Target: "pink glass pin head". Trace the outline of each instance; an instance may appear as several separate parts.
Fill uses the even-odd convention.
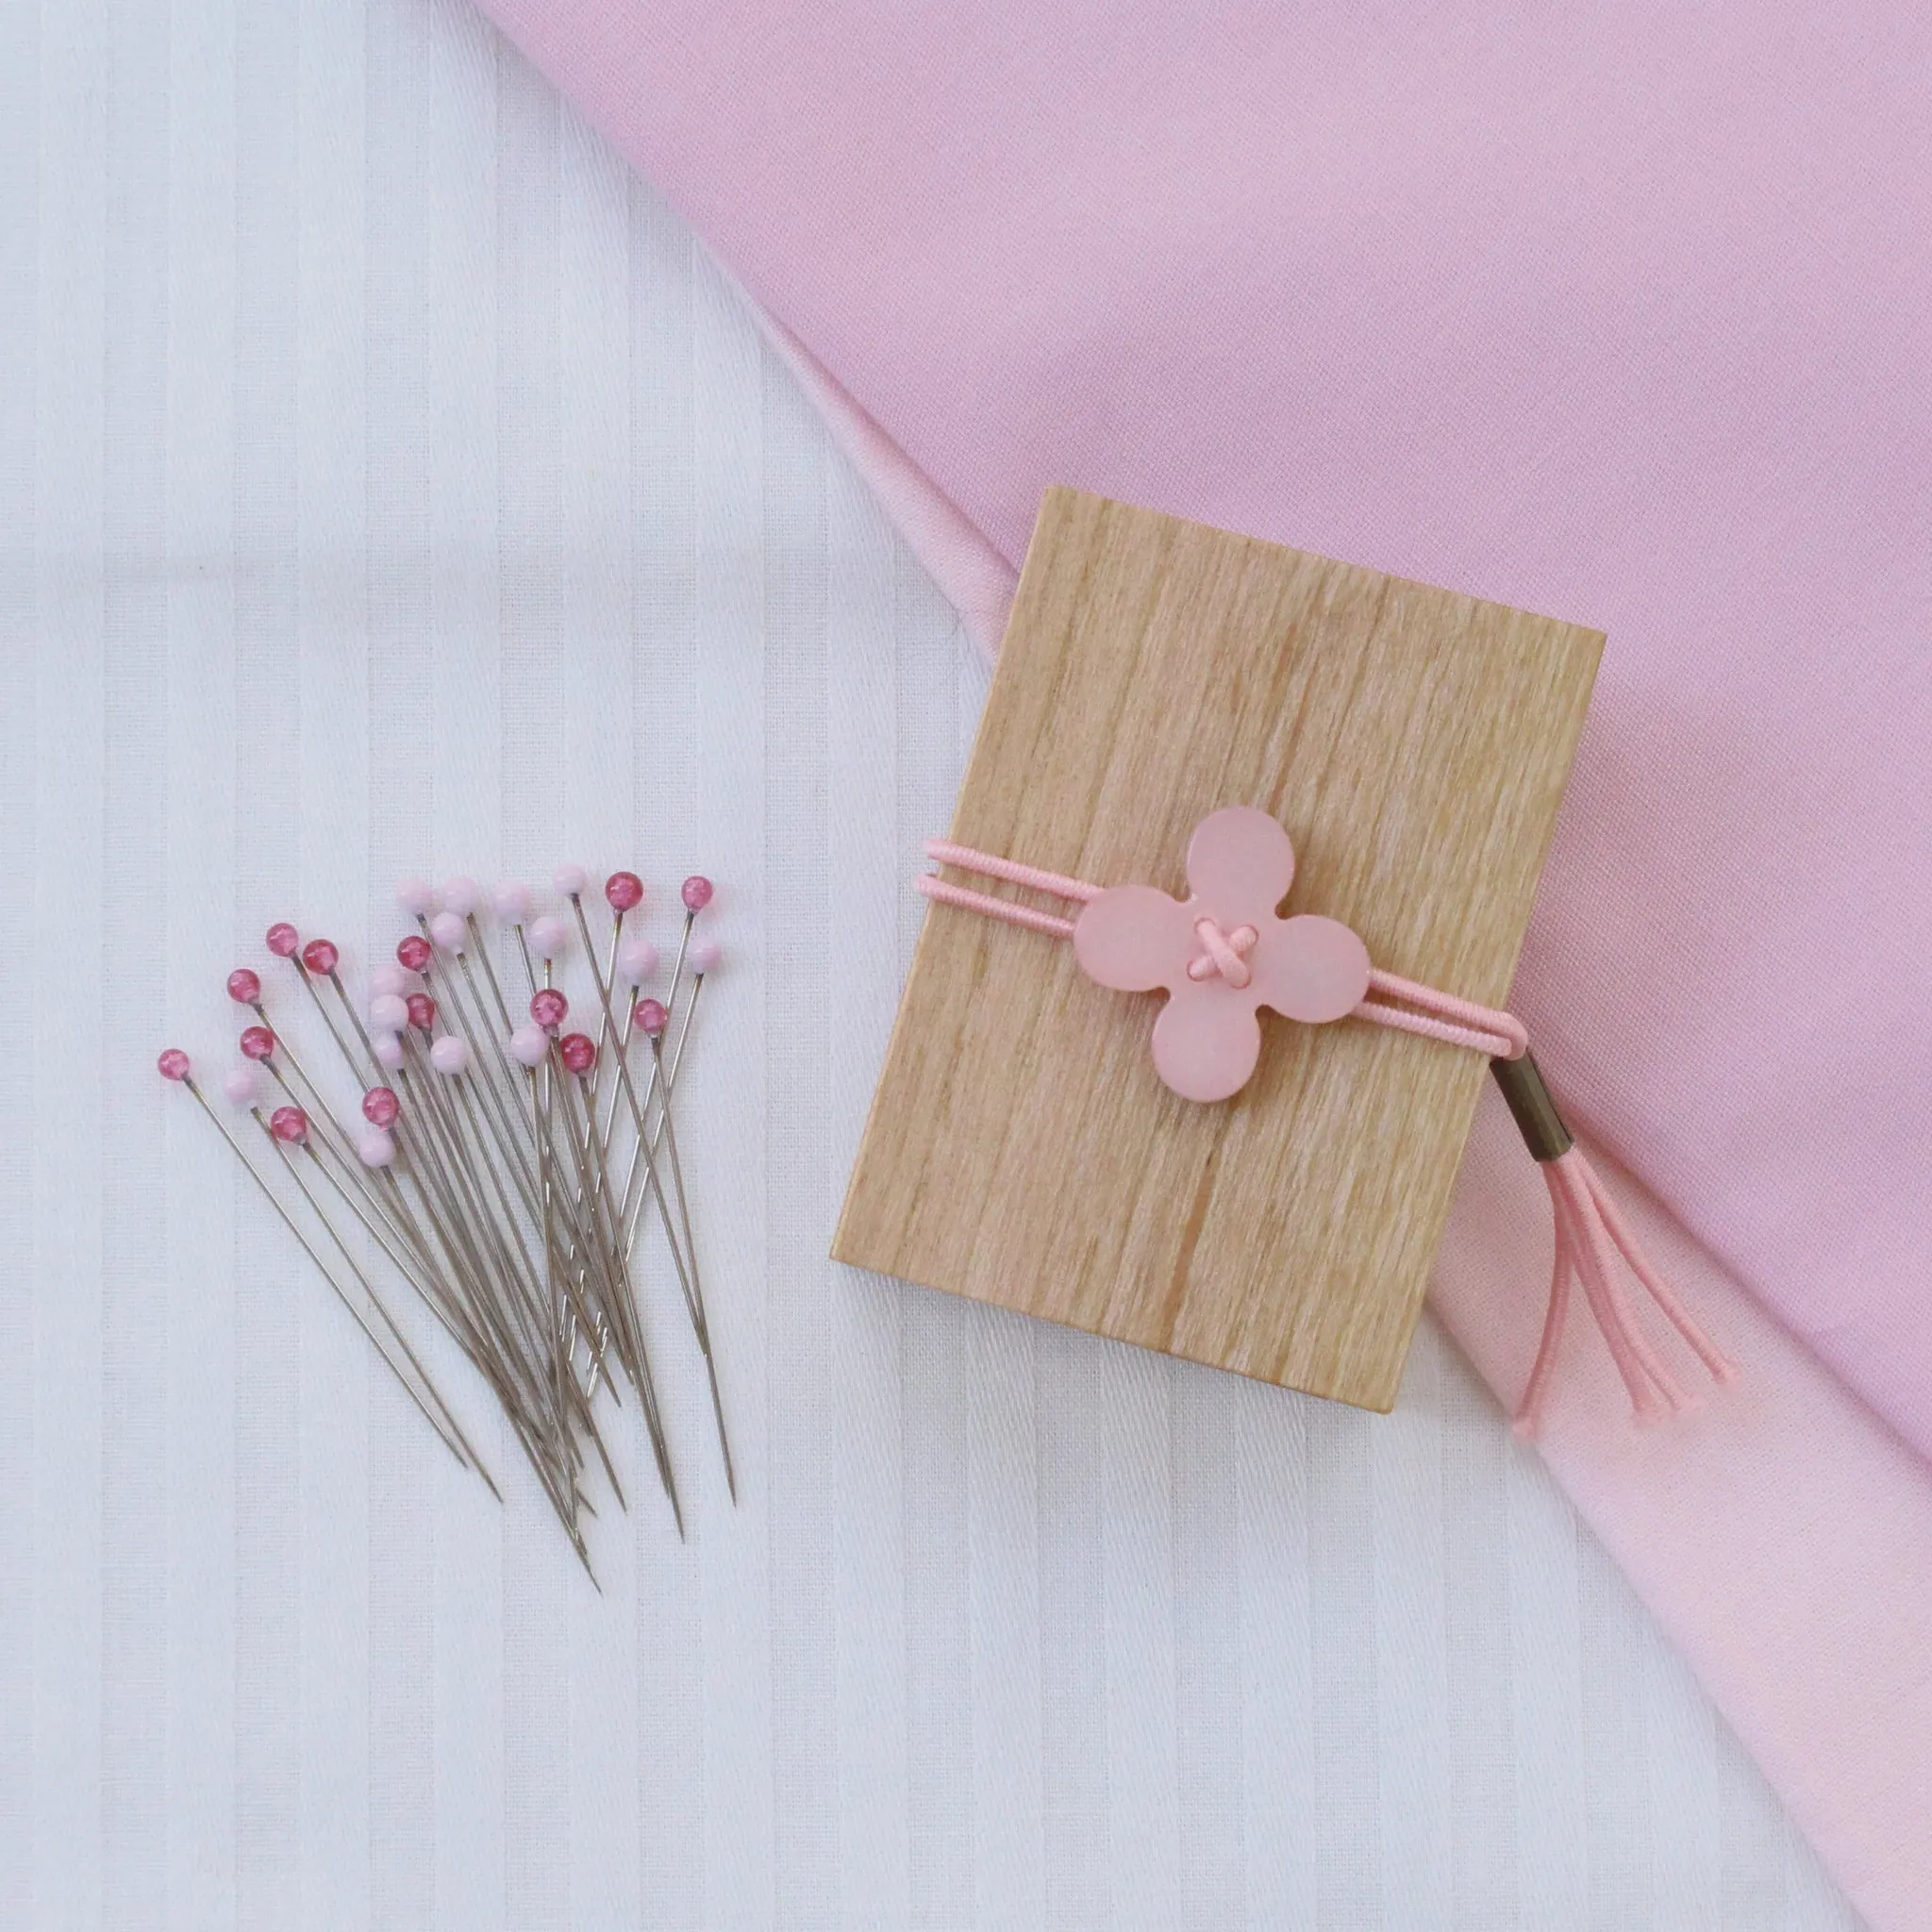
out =
[[[458,1036],[446,1034],[434,1041],[429,1055],[432,1066],[439,1072],[447,1075],[456,1075],[464,1073],[470,1064],[469,1049],[465,1041]]]
[[[1076,960],[1091,979],[1115,991],[1144,991],[1165,988],[1170,996],[1154,1025],[1152,1046],[1156,1069],[1166,1085],[1186,1099],[1208,1103],[1228,1098],[1247,1083],[1259,1056],[1261,1006],[1304,1024],[1326,1024],[1353,1012],[1369,991],[1371,964],[1366,945],[1348,926],[1317,914],[1280,919],[1276,909],[1292,883],[1295,861],[1290,836],[1268,813],[1238,806],[1212,813],[1195,828],[1188,852],[1189,899],[1180,902],[1154,887],[1133,885],[1105,890],[1084,906],[1073,928]]]
[[[268,927],[264,941],[272,955],[279,958],[292,958],[298,950],[300,942],[297,928],[286,922],[278,922]]]
[[[258,975],[249,968],[237,968],[227,977],[226,990],[230,998],[238,1004],[252,1007],[259,1002],[261,991]]]
[[[605,888],[606,899],[615,912],[628,912],[641,905],[644,897],[644,887],[640,877],[634,872],[619,871],[609,875]]]

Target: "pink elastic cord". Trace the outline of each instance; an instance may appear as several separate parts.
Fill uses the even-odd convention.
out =
[[[1517,1018],[1504,1010],[1489,1008],[1374,967],[1371,972],[1371,993],[1421,1009],[1412,1013],[1370,997],[1354,1008],[1354,1017],[1479,1052],[1490,1058],[1517,1058],[1527,1049],[1527,1031]]]
[[[1718,1384],[1734,1381],[1738,1369],[1701,1330],[1646,1257],[1583,1154],[1574,1143],[1566,1153],[1541,1162],[1555,1219],[1555,1244],[1549,1301],[1540,1346],[1515,1421],[1516,1433],[1531,1438],[1539,1431],[1565,1328],[1574,1286],[1578,1280],[1641,1423],[1693,1406],[1638,1325],[1620,1287],[1613,1260],[1618,1255]],[[1370,995],[1354,1009],[1354,1017],[1499,1058],[1515,1060],[1527,1051],[1527,1031],[1514,1015],[1470,1002],[1379,969],[1371,969]],[[943,841],[930,841],[925,849],[934,860],[1081,905],[1098,897],[1101,888]],[[1072,938],[1074,921],[1019,902],[974,891],[928,874],[917,881],[926,897],[1060,940]],[[1235,986],[1247,984],[1249,971],[1241,956],[1257,942],[1251,926],[1226,934],[1206,919],[1196,928],[1207,953],[1188,969],[1194,978],[1218,973]]]
[[[926,855],[936,861],[985,876],[992,877],[1083,904],[1097,898],[1103,889],[1065,875],[1054,874],[941,840],[929,840],[925,846]]]
[[[1371,995],[1353,1010],[1362,1020],[1497,1058],[1515,1058],[1527,1049],[1527,1032],[1514,1015],[1470,1002],[1379,969],[1371,970]],[[928,857],[941,863],[1083,905],[1097,897],[1102,889],[1085,881],[1038,869],[946,841],[931,840],[924,845]],[[1018,902],[971,891],[928,874],[918,880],[919,890],[931,899],[1059,939],[1071,938],[1074,922]],[[1250,927],[1224,935],[1208,920],[1196,927],[1208,951],[1194,978],[1215,970],[1238,988],[1248,983],[1249,972],[1241,955],[1256,943]]]
[[[1259,934],[1255,926],[1243,924],[1225,934],[1212,918],[1202,918],[1193,927],[1205,949],[1205,955],[1190,963],[1187,970],[1190,977],[1200,982],[1217,974],[1235,989],[1243,989],[1252,982],[1252,972],[1242,957],[1257,943]]]
[[[1073,937],[1074,921],[1014,902],[981,893],[953,884],[934,874],[922,874],[916,882],[920,891],[933,901],[977,912],[991,918],[1062,940]]]

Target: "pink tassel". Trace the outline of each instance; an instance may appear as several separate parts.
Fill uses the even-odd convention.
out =
[[[1565,1324],[1573,1281],[1580,1278],[1589,1306],[1629,1393],[1640,1425],[1694,1407],[1694,1403],[1666,1367],[1637,1323],[1616,1277],[1614,1256],[1619,1255],[1719,1385],[1735,1380],[1737,1367],[1702,1331],[1647,1257],[1580,1149],[1574,1146],[1541,1164],[1556,1220],[1556,1241],[1550,1299],[1541,1346],[1514,1424],[1517,1435],[1532,1439],[1539,1432]]]
[[[1649,1259],[1560,1117],[1532,1056],[1527,1051],[1491,1061],[1496,1078],[1530,1152],[1541,1165],[1552,1203],[1556,1231],[1550,1297],[1540,1347],[1514,1423],[1517,1435],[1532,1439],[1540,1430],[1568,1316],[1572,1287],[1577,1280],[1627,1391],[1640,1424],[1694,1407],[1636,1322],[1618,1278],[1618,1256],[1719,1385],[1734,1381],[1738,1369],[1700,1328]]]

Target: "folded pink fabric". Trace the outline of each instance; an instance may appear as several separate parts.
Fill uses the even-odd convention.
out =
[[[1687,1432],[1632,1446],[1621,1417],[1578,1395],[1553,1430],[1551,1461],[1710,1683],[1862,1907],[1881,1924],[1932,1924],[1932,1879],[1908,1821],[1932,1815],[1932,1705],[1922,1659],[1932,1475],[1871,1419],[1932,1456],[1932,1036],[1925,1020],[1932,943],[1932,15],[1910,4],[1401,8],[987,0],[909,10],[882,1],[486,0],[505,27],[683,208],[775,322],[926,557],[989,635],[1043,486],[1061,481],[1603,626],[1612,643],[1515,999],[1573,1110],[1658,1196],[1700,1286],[1738,1280],[1784,1330],[1752,1324],[1755,1380]],[[1533,1354],[1547,1227],[1513,1222],[1445,1259],[1437,1305],[1506,1399]],[[1503,1184],[1474,1157],[1462,1211]]]

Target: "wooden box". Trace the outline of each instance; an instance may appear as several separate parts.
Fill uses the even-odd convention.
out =
[[[1063,489],[1045,497],[951,835],[958,842],[1105,885],[1142,881],[1185,897],[1185,853],[1193,825],[1223,805],[1257,805],[1289,829],[1299,862],[1286,910],[1323,912],[1353,925],[1379,966],[1491,1006],[1506,1000],[1604,641],[1593,631]],[[1068,944],[939,905],[929,909],[832,1251],[839,1260],[1376,1410],[1392,1407],[1487,1064],[1479,1055],[1350,1020],[1313,1028],[1264,1014],[1260,1066],[1234,1100],[1206,1107],[1180,1100],[1158,1079],[1147,1046],[1158,997],[1115,993],[1084,978]]]

